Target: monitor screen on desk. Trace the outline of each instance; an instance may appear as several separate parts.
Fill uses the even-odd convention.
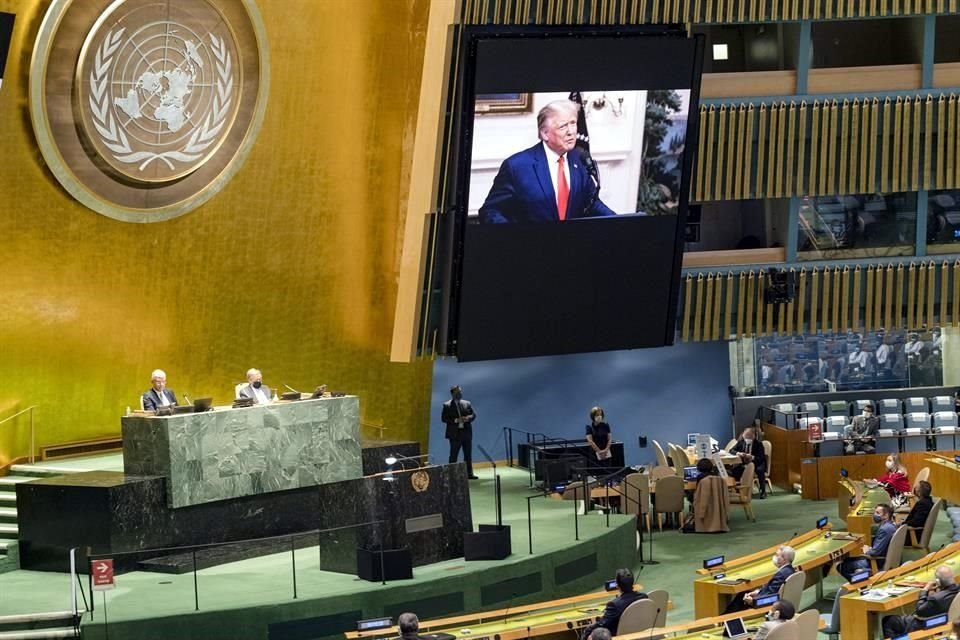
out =
[[[849,474],[848,470],[845,468],[841,468],[840,473],[843,478],[847,478]]]
[[[924,628],[927,629],[946,624],[948,619],[948,614],[945,613],[940,615],[929,618],[923,621]]]
[[[828,522],[828,518],[829,517],[825,516],[816,521],[816,528],[818,529],[822,529],[827,526]]]
[[[725,636],[729,638],[739,638],[745,636],[747,632],[746,631],[742,618],[733,618],[735,619],[728,620],[724,622],[725,632]]]
[[[954,458],[955,462],[960,463],[960,455],[955,455]]]
[[[366,631],[389,628],[393,626],[392,618],[388,617],[380,618],[361,620],[357,622],[357,631]]]
[[[854,574],[849,581],[852,585],[867,580],[871,574],[869,570],[865,570]]]
[[[699,473],[697,466],[689,466],[683,468],[684,478],[685,481],[695,481]]]
[[[779,599],[779,594],[772,594],[770,595],[761,597],[754,599],[754,607],[759,608],[771,605]]]
[[[703,560],[703,569],[709,569],[723,565],[725,560],[725,556],[721,555],[710,558]]]

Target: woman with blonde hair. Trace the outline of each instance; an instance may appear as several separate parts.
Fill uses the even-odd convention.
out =
[[[901,462],[897,453],[891,453],[886,460],[886,472],[878,478],[872,481],[868,482],[868,486],[874,487],[879,486],[885,489],[890,496],[894,507],[900,506],[904,501],[904,494],[908,493],[911,489],[907,468]]]

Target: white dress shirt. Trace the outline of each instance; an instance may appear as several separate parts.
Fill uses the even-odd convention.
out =
[[[266,396],[262,389],[251,386],[254,394],[254,399],[256,404],[269,404],[271,400],[268,398]]]
[[[558,194],[558,162],[561,156],[553,151],[546,143],[542,143],[546,156],[551,179],[555,194],[555,198],[559,207]],[[568,189],[569,190],[571,186],[570,175],[569,158],[568,154],[564,154],[565,158],[564,163],[564,172]]]

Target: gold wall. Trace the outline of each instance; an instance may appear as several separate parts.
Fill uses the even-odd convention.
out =
[[[263,369],[266,384],[307,389],[319,383],[361,395],[362,422],[388,425],[388,438],[416,438],[426,445],[431,377],[431,363],[395,364],[388,363],[404,210],[429,0],[258,0],[269,39],[272,82],[264,126],[243,168],[219,195],[197,210],[170,221],[146,225],[118,222],[85,209],[64,191],[44,165],[31,130],[27,96],[30,50],[48,0],[0,0],[0,10],[18,14],[13,43],[0,96],[0,419],[37,403],[38,445],[94,438],[119,433],[119,417],[127,406],[135,406],[153,368],[165,368],[171,389],[197,397],[211,394],[219,404],[232,399],[233,386],[251,365]],[[27,420],[0,425],[0,466],[27,453]]]

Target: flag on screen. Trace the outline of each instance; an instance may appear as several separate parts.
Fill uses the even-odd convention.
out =
[[[585,106],[583,102],[582,96],[579,91],[574,91],[569,94],[568,100],[574,102],[579,105],[577,129],[578,129],[576,147],[582,152],[590,154],[590,142],[585,113]]]
[[[0,12],[0,86],[2,86],[4,70],[12,37],[14,18],[14,14]]]

